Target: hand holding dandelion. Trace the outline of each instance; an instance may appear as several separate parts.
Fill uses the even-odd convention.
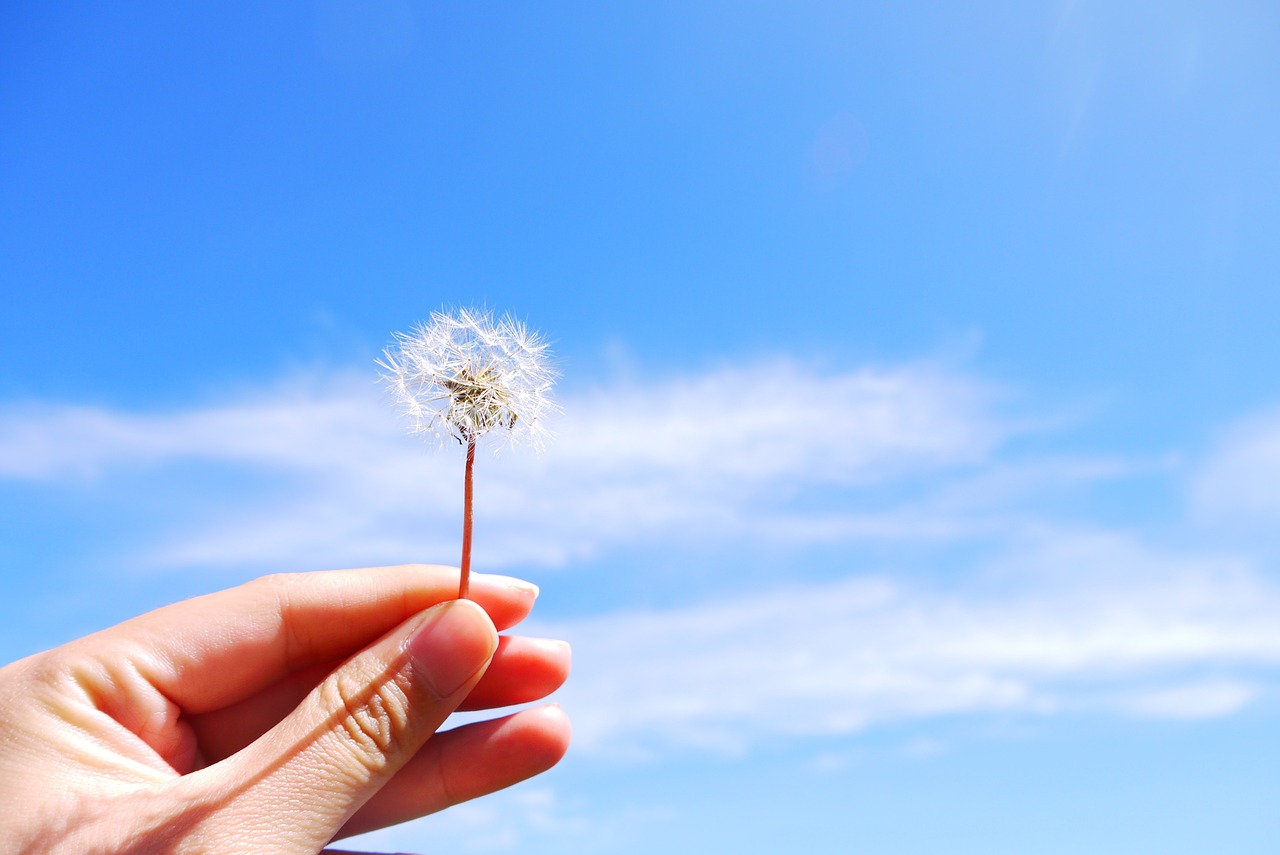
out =
[[[547,344],[522,323],[506,315],[497,320],[487,311],[463,309],[454,314],[432,312],[431,323],[419,325],[410,333],[396,333],[394,346],[386,350],[379,364],[385,371],[383,378],[411,422],[411,432],[453,438],[466,447],[462,556],[459,598],[467,598],[469,586],[473,496],[473,471],[477,439],[496,430],[511,440],[522,434],[537,445],[543,435],[542,417],[555,409],[548,396],[556,374],[549,364]]]

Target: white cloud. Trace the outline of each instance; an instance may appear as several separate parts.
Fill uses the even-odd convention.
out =
[[[480,460],[477,478],[478,559],[490,565],[560,564],[616,546],[647,542],[656,536],[741,537],[826,540],[891,531],[892,519],[796,515],[788,505],[807,490],[881,484],[973,465],[987,457],[1010,430],[991,415],[992,389],[970,378],[926,365],[835,374],[781,359],[744,368],[574,394],[562,402],[567,415],[552,425],[558,437],[542,456],[522,449],[504,451],[500,461]],[[432,450],[401,432],[379,390],[366,377],[340,376],[291,382],[230,404],[166,413],[134,413],[79,407],[16,408],[0,415],[0,476],[49,483],[99,481],[144,469],[175,504],[193,498],[177,469],[196,462],[274,479],[279,489],[241,494],[227,511],[175,532],[145,558],[151,566],[316,566],[418,557],[453,560],[461,461],[456,449]]]
[[[609,614],[547,628],[575,642],[575,673],[561,700],[575,721],[575,739],[580,748],[618,754],[651,753],[691,746],[733,753],[780,735],[828,736],[848,733],[878,723],[966,713],[1007,712],[1035,714],[1089,709],[1122,692],[1121,710],[1135,715],[1190,718],[1230,714],[1250,703],[1257,691],[1239,680],[1193,681],[1180,688],[1138,692],[1128,687],[1207,669],[1242,669],[1280,666],[1280,591],[1231,558],[1167,556],[1122,538],[1058,531],[1008,557],[1022,565],[1021,585],[989,585],[990,575],[962,585],[903,584],[884,577],[857,578],[664,611]],[[1074,576],[1063,576],[1063,560],[1089,560]]]
[[[14,479],[44,481],[105,477],[120,469],[153,466],[184,460],[210,460],[282,470],[316,470],[332,467],[348,467],[386,456],[382,450],[394,434],[394,424],[372,420],[368,404],[378,396],[371,383],[340,375],[336,377],[302,377],[230,403],[175,412],[137,413],[74,405],[31,405],[10,407],[0,413],[0,476]],[[324,452],[340,449],[345,453],[337,458]]]
[[[419,820],[345,839],[337,844],[339,848],[375,851],[465,851],[484,852],[507,851],[527,848],[532,839],[551,838],[570,841],[592,831],[584,816],[584,805],[564,797],[556,788],[531,781],[475,801],[466,802]]]
[[[1200,518],[1215,525],[1232,527],[1258,525],[1274,528],[1280,524],[1280,410],[1257,415],[1232,426],[1222,434],[1197,472],[1192,484],[1191,497],[1193,509]]]
[[[1245,670],[1280,665],[1280,595],[1255,557],[1187,549],[1161,550],[1135,533],[1064,525],[1036,503],[1082,486],[1161,470],[1165,463],[1045,456],[1015,459],[1003,444],[1021,429],[999,418],[991,386],[953,371],[917,366],[838,373],[783,360],[656,382],[635,382],[567,395],[557,438],[542,456],[514,448],[478,465],[477,560],[483,566],[558,564],[647,543],[707,544],[725,553],[723,600],[658,611],[603,614],[545,628],[576,642],[576,674],[564,692],[581,747],[606,753],[655,753],[688,745],[735,753],[780,736],[845,734],[881,722],[996,711],[1028,714],[1103,709],[1141,716],[1193,718],[1234,713],[1265,690]],[[162,414],[46,406],[0,411],[0,476],[53,486],[90,486],[113,498],[115,479],[139,478],[175,508],[175,523],[152,540],[146,558],[153,567],[242,565],[267,570],[414,560],[453,560],[456,548],[461,458],[456,449],[434,450],[403,434],[378,390],[365,376],[301,379],[225,404]],[[933,544],[936,572],[910,575],[837,565],[768,595],[742,593],[734,586],[732,556],[766,541],[783,549],[857,541]],[[1280,417],[1254,420],[1228,432],[1193,481],[1200,509],[1280,508]],[[203,496],[186,476],[192,463],[230,476],[224,512],[183,513]]]
[[[1137,716],[1189,720],[1219,717],[1236,713],[1254,702],[1262,692],[1257,685],[1237,680],[1210,680],[1134,693],[1122,698],[1118,705],[1121,710]]]

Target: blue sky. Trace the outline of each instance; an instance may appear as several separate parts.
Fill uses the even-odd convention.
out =
[[[443,306],[481,304],[524,317],[553,341],[563,374],[556,438],[543,453],[482,454],[477,474],[476,567],[527,576],[544,588],[532,629],[573,640],[576,673],[558,696],[575,721],[575,746],[559,769],[515,789],[367,840],[396,851],[997,853],[1274,851],[1280,645],[1280,241],[1280,11],[1268,3],[996,2],[978,8],[838,3],[361,4],[327,3],[8,5],[0,40],[0,585],[0,653],[10,660],[172,600],[281,570],[456,559],[460,458],[404,436],[375,383],[375,359],[392,336]]]

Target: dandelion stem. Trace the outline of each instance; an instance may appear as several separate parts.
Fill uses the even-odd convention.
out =
[[[461,562],[460,563],[460,576],[459,599],[468,599],[471,555],[473,516],[473,475],[476,445],[475,437],[470,437],[467,442],[467,448],[464,481],[464,507]]]

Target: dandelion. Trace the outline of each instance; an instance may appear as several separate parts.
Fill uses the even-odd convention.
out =
[[[399,333],[378,364],[384,369],[383,379],[410,420],[411,432],[454,439],[466,447],[460,599],[468,596],[472,531],[473,477],[476,443],[481,437],[496,432],[507,441],[524,437],[537,446],[545,432],[541,418],[555,409],[548,396],[555,377],[545,341],[509,315],[496,320],[488,310],[462,309],[455,314],[433,312],[430,323],[417,326],[411,333]]]

